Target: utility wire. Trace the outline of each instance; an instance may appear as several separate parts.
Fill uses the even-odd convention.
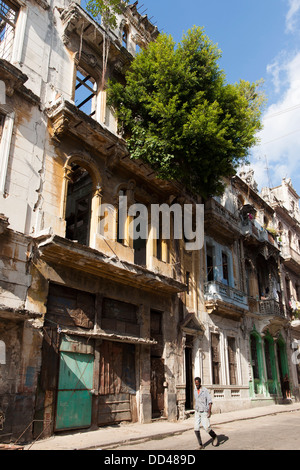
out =
[[[300,108],[300,104],[299,104],[292,107],[281,110],[283,111],[278,111],[278,112],[265,117],[264,120],[267,120],[271,118],[279,116],[283,114],[297,109]]]
[[[278,137],[274,139],[260,144],[260,146],[268,144],[281,139],[291,135],[295,133],[300,132],[300,129],[296,129],[298,130],[295,130],[291,132],[280,137]]]

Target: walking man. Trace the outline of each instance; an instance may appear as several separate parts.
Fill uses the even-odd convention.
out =
[[[194,429],[199,445],[200,449],[204,449],[201,438],[200,431],[200,423],[207,433],[211,436],[213,440],[212,445],[217,447],[218,443],[218,438],[214,431],[210,428],[210,418],[211,414],[212,400],[210,395],[207,389],[201,385],[201,378],[196,376],[195,381],[195,385],[196,387],[194,392],[195,402],[195,418]]]

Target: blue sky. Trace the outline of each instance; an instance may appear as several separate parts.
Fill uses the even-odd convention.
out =
[[[255,177],[260,189],[264,186],[274,187],[281,183],[282,177],[291,177],[294,188],[300,195],[300,0],[209,0],[139,0],[139,12],[147,15],[160,31],[170,34],[179,43],[183,34],[194,25],[203,26],[207,35],[223,51],[220,63],[229,83],[234,83],[242,79],[252,82],[263,79],[264,83],[263,88],[266,94],[267,100],[263,116],[264,129],[260,134],[261,144],[251,151],[251,164],[255,171]]]

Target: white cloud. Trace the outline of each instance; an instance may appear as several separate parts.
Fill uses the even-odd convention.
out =
[[[298,16],[298,15],[300,11],[300,0],[290,0],[288,1],[289,5],[289,9],[288,12],[286,16],[286,26],[287,32],[294,32],[297,24]]]
[[[273,82],[277,90],[281,92],[279,100],[268,107],[263,117],[264,130],[258,135],[262,143],[253,150],[252,166],[255,171],[255,177],[259,187],[271,185],[274,186],[280,184],[283,177],[291,177],[294,186],[300,188],[300,51],[291,58],[282,62],[282,56],[271,65],[268,70],[273,76]]]

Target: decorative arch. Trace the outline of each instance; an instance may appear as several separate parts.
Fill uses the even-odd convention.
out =
[[[71,225],[70,218],[68,221],[68,195],[70,184],[74,184],[73,180],[75,170],[79,173],[78,169],[84,169],[88,174],[86,179],[90,178],[90,189],[86,188],[86,201],[83,201],[86,221],[87,221],[86,232],[86,240],[85,244],[89,246],[93,245],[94,235],[97,231],[98,227],[98,213],[99,215],[102,196],[102,177],[98,168],[91,156],[88,153],[80,151],[69,155],[66,160],[64,166],[64,175],[61,210],[61,218],[65,220],[66,228],[66,237],[68,233],[68,224]],[[78,206],[79,196],[74,204]],[[75,212],[75,220],[77,216]]]
[[[93,159],[87,152],[79,151],[80,152],[73,153],[68,156],[64,165],[65,171],[69,171],[68,170],[74,162],[75,163],[83,167],[90,173],[95,189],[98,187],[102,187],[103,183],[102,175],[99,170]]]

